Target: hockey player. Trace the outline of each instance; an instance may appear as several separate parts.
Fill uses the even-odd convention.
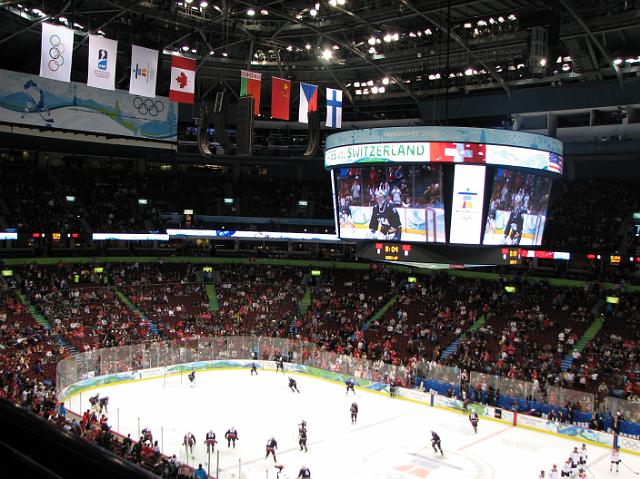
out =
[[[549,471],[548,479],[558,479],[558,474],[557,465],[554,464],[552,467],[551,471]]]
[[[504,231],[503,244],[519,245],[522,234],[524,218],[523,215],[527,213],[527,208],[519,204],[514,208],[511,212]]]
[[[357,418],[359,410],[356,402],[353,402],[350,408],[351,418],[352,424],[357,424]]]
[[[195,377],[196,373],[195,370],[192,370],[190,374],[189,373],[188,378],[192,387],[195,385]]]
[[[91,408],[92,411],[96,411],[99,410],[99,393],[94,396],[91,396],[89,399],[90,404]]]
[[[478,430],[478,424],[479,418],[476,412],[472,410],[470,414],[469,415],[469,420],[473,428],[475,433],[477,434]]]
[[[586,445],[584,444],[583,443],[579,451],[580,459],[580,465],[586,465],[588,457]]]
[[[255,362],[252,362],[251,365],[251,370],[250,372],[252,376],[255,372],[255,374],[258,375],[257,370],[257,366]]]
[[[143,441],[144,442],[148,441],[152,443],[153,441],[153,437],[150,428],[146,427],[141,431],[142,435]]]
[[[543,470],[541,470],[539,475],[538,478],[539,479],[545,479],[546,475],[545,477],[545,471]]]
[[[438,452],[439,449],[440,454],[443,455],[443,451],[441,447],[441,440],[439,436],[435,431],[431,431],[432,436],[431,441],[434,452]]]
[[[233,447],[235,448],[236,439],[237,440],[239,440],[237,430],[233,427],[231,427],[225,434],[225,438],[228,442],[228,448],[231,447],[231,443],[233,443]]]
[[[356,394],[355,391],[354,387],[356,383],[354,379],[352,377],[345,382],[346,386],[346,395],[348,395],[348,392],[351,391],[355,394],[354,395]]]
[[[305,431],[306,433],[307,429],[307,424],[305,420],[303,418],[301,422],[298,426],[299,428],[299,432]]]
[[[307,433],[306,429],[300,429],[299,432],[299,443],[300,451],[305,450],[303,451],[308,452],[307,445]]]
[[[381,191],[376,192],[376,204],[373,209],[369,225],[369,229],[371,232],[371,238],[377,238],[380,232],[381,239],[401,241],[402,227],[398,211],[389,203],[387,195]]]
[[[294,391],[300,393],[300,392],[297,387],[297,383],[294,378],[289,377],[289,387],[293,393]]]
[[[570,458],[572,463],[572,475],[575,475],[576,470],[580,461],[580,455],[576,446],[570,454]]]
[[[306,479],[311,478],[310,471],[306,466],[302,466],[297,477],[297,479]]]
[[[611,458],[610,471],[611,473],[615,464],[616,472],[619,472],[619,465],[621,461],[619,450],[619,448],[613,448],[611,454]]]
[[[99,405],[100,413],[104,412],[108,412],[108,407],[109,397],[107,396],[108,397],[103,397],[99,399]]]
[[[267,441],[266,448],[266,454],[265,459],[267,459],[271,453],[272,456],[273,454],[274,462],[278,463],[277,462],[275,450],[277,449],[277,441],[272,437]]]
[[[568,458],[562,466],[561,475],[561,477],[570,477],[571,475],[572,463],[570,458]]]
[[[183,441],[183,445],[188,448],[191,454],[193,455],[193,448],[196,442],[195,436],[190,432],[189,432],[184,436]]]
[[[207,431],[205,442],[207,446],[207,453],[213,453],[215,448],[215,444],[217,443],[216,439],[216,435],[211,429],[208,433]]]
[[[580,479],[588,479],[585,470],[582,468],[580,468],[578,472],[578,474],[577,478]]]
[[[275,359],[276,364],[276,373],[278,373],[278,371],[282,371],[283,376],[284,374],[284,361],[282,356],[280,356]]]

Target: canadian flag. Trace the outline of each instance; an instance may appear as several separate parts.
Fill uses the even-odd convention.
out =
[[[174,55],[172,56],[171,79],[169,99],[176,102],[181,103],[194,104],[196,60]]]

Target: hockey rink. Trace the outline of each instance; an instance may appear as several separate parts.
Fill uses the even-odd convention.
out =
[[[171,378],[166,387],[162,378],[102,387],[72,397],[66,403],[68,410],[78,412],[89,408],[89,395],[109,396],[109,424],[121,433],[137,439],[140,428],[149,427],[166,455],[176,454],[181,461],[207,469],[207,456],[204,441],[206,432],[213,429],[218,439],[220,479],[259,479],[277,477],[273,458],[265,459],[265,444],[272,436],[278,441],[277,462],[285,466],[279,478],[296,478],[301,465],[309,467],[313,478],[341,479],[408,478],[489,479],[537,478],[542,468],[547,473],[557,463],[559,471],[575,445],[580,446],[579,442],[504,424],[481,418],[478,435],[474,433],[466,416],[455,412],[426,406],[358,389],[346,397],[344,385],[303,375],[291,374],[297,381],[300,395],[288,389],[288,376],[260,370],[258,376],[251,376],[248,370],[222,370],[198,373],[194,386],[189,386],[187,376]],[[640,457],[623,453],[619,473],[609,472],[609,450],[588,444],[589,455],[587,478],[596,479],[611,477],[633,478],[640,469]],[[308,452],[300,452],[298,446],[298,423],[306,419],[308,432]],[[196,436],[197,444],[193,456],[186,453],[181,441],[189,430]],[[223,434],[232,426],[237,429],[239,438],[235,449],[227,447]],[[432,429],[441,436],[444,456],[433,452],[430,442]],[[351,425],[349,408],[354,400],[359,406],[358,424]],[[216,458],[212,454],[211,474],[215,476]]]

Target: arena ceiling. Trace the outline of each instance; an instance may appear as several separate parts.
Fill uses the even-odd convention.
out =
[[[39,62],[40,22],[47,21],[65,24],[77,31],[72,80],[86,82],[87,33],[99,33],[119,41],[118,88],[128,88],[130,47],[132,43],[169,53],[178,51],[198,59],[198,93],[201,97],[222,81],[238,94],[240,68],[296,80],[343,88],[351,105],[390,100],[413,105],[436,94],[493,89],[509,94],[513,89],[567,82],[584,82],[640,75],[640,0],[373,0],[142,0],[29,0],[23,1],[0,1],[0,64],[2,68],[38,74]],[[161,54],[158,94],[168,94],[170,56]]]

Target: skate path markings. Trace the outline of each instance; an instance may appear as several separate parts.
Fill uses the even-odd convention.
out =
[[[394,421],[400,418],[417,414],[424,412],[419,410],[390,417],[383,420],[371,423],[361,426],[357,426],[346,431],[313,441],[308,443],[309,447],[322,443],[357,432],[389,422]],[[277,451],[277,455],[281,456],[289,452],[299,450],[299,446],[295,446],[289,448]],[[252,460],[242,462],[243,465],[253,464],[265,459],[261,456]],[[225,468],[220,467],[220,471],[224,471]]]
[[[508,426],[503,429],[494,432],[477,440],[463,446],[462,446],[456,450],[461,451],[480,443],[496,436],[505,432],[513,429],[513,426]]]

